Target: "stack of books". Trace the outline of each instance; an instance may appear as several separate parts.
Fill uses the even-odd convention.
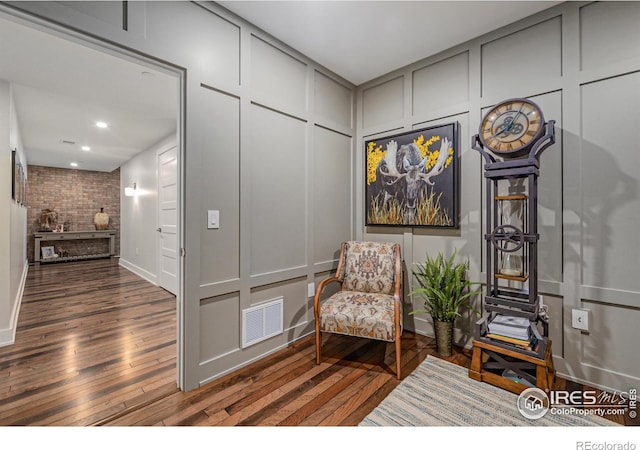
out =
[[[532,332],[529,319],[522,317],[504,315],[498,314],[488,325],[488,331],[485,337],[495,340],[508,343],[518,348],[531,351],[535,347],[537,340]]]

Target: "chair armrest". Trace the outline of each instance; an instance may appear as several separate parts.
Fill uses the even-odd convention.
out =
[[[314,298],[314,309],[317,313],[321,295],[325,287],[332,282],[336,282],[340,284],[340,290],[342,287],[342,283],[337,276],[334,276],[323,279],[317,286]]]

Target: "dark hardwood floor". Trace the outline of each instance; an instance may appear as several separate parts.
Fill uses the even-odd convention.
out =
[[[331,335],[325,338],[322,364],[316,366],[313,337],[309,336],[276,353],[193,391],[181,393],[176,386],[176,305],[174,296],[118,266],[116,259],[30,266],[20,313],[15,345],[0,348],[0,425],[101,425],[118,426],[141,425],[297,425],[310,426],[327,425],[356,426],[400,382],[395,378],[393,345],[375,341]],[[404,378],[430,354],[435,354],[435,342],[429,338],[405,331],[402,338],[402,369]],[[457,349],[454,356],[445,359],[465,367],[470,366],[469,350]],[[586,387],[560,380],[565,388],[582,389]]]

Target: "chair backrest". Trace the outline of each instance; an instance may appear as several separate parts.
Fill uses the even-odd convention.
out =
[[[338,270],[338,276],[343,285],[344,290],[386,294],[393,295],[396,281],[396,273],[400,273],[400,268],[396,267],[398,259],[396,255],[397,244],[385,242],[355,241],[349,241],[342,244],[342,252]]]

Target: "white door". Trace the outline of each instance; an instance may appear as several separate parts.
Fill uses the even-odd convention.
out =
[[[178,290],[179,250],[177,229],[178,217],[177,201],[178,197],[178,182],[177,146],[158,153],[158,184],[159,226],[157,230],[160,238],[159,265],[159,282],[161,287],[177,296]]]

